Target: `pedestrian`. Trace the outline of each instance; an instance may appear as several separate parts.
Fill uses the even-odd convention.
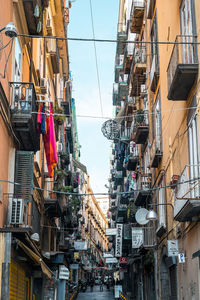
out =
[[[100,283],[100,292],[103,291],[103,280],[101,280]]]
[[[90,291],[93,292],[93,289],[94,283],[93,279],[91,279],[90,284]]]

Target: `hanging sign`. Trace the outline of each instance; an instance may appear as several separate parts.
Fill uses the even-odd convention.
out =
[[[178,259],[179,263],[185,263],[185,257],[184,253],[179,253],[178,255]]]
[[[117,229],[115,228],[106,228],[106,234],[107,236],[111,236],[116,235]]]
[[[139,248],[143,243],[143,230],[142,228],[134,227],[132,229],[132,248]]]
[[[69,280],[70,273],[68,269],[68,267],[67,269],[64,265],[60,265],[59,268],[59,279],[68,280]]]
[[[178,240],[169,240],[167,241],[168,245],[168,256],[170,257],[174,256],[178,256],[179,253],[178,248]]]
[[[113,263],[118,263],[118,261],[116,257],[112,257],[114,258],[106,258],[106,264]]]
[[[120,264],[127,264],[128,262],[128,257],[120,257]]]
[[[116,242],[115,252],[115,256],[117,257],[121,257],[122,255],[122,242],[123,228],[123,224],[117,224]]]

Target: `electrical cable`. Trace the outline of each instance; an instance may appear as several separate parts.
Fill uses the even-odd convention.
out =
[[[189,44],[196,45],[200,45],[200,42],[178,42],[160,41],[124,41],[108,39],[103,39],[85,38],[73,38],[67,37],[49,36],[43,36],[23,34],[18,34],[17,36],[33,38],[50,39],[75,41],[88,42],[96,42],[115,43],[119,43],[117,42],[128,44],[132,43],[137,44],[152,44],[171,45],[191,45]]]
[[[123,119],[133,117],[137,114],[132,114],[130,115],[117,117],[116,115],[114,118],[109,116],[110,117],[106,116],[105,117],[99,116],[81,115],[76,115],[76,117],[85,118],[103,119],[107,119],[105,120],[111,119],[115,119],[115,120],[119,119]],[[161,114],[165,112],[165,113],[170,112],[168,113],[183,111],[194,109],[196,109],[200,108],[200,106],[193,106],[195,107],[182,108],[178,108],[173,110],[160,110],[160,112]],[[73,116],[69,114],[62,114],[52,113],[53,116],[70,117],[72,117]],[[145,112],[145,115],[152,116],[150,115],[154,115],[158,114],[156,112],[152,112],[148,111],[149,112]],[[39,112],[30,112],[33,114],[39,114],[50,115],[50,113]],[[144,115],[143,111],[142,113],[138,113],[137,116],[142,115],[142,116]]]
[[[106,192],[98,193],[81,193],[65,192],[53,190],[44,189],[42,188],[19,183],[7,180],[0,179],[0,182],[4,182],[19,186],[27,187],[42,191],[54,193],[64,195],[71,196],[69,195],[76,196],[86,196],[105,195],[109,195],[107,196],[113,195],[117,195],[132,194],[135,192],[140,192],[144,190],[142,189],[135,189],[131,191],[125,192],[126,191],[122,192],[104,193]],[[175,184],[171,184],[163,186],[158,186],[153,188],[145,189],[146,192],[151,192],[162,189],[177,187],[177,185],[185,184],[186,183],[191,183],[200,180],[200,179],[200,178],[195,178],[188,180],[179,182]],[[200,185],[200,181],[198,182]]]
[[[98,88],[99,93],[99,97],[101,112],[102,118],[103,116],[103,107],[101,93],[101,89],[100,80],[98,64],[97,53],[96,45],[95,40],[94,22],[93,15],[92,7],[92,3],[91,0],[89,0],[90,6],[91,19],[92,27],[93,36],[94,42],[94,46],[95,60],[97,76]]]
[[[14,39],[13,37],[11,40],[11,46],[7,57],[4,69],[4,71],[3,75],[1,74],[0,73],[1,78],[4,78],[5,79],[6,72],[8,63],[12,50]]]

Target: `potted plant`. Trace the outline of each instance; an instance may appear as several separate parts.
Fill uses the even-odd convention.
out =
[[[140,124],[144,122],[144,111],[141,109],[139,109],[139,111],[138,109],[135,117],[135,121],[136,123],[140,123]]]
[[[64,114],[63,108],[58,106],[56,106],[54,112],[54,120],[57,121],[58,125],[62,125],[66,119],[66,116]]]

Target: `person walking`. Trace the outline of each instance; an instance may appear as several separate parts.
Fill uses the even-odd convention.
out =
[[[100,285],[100,292],[103,291],[103,280],[101,278]]]
[[[93,292],[94,281],[95,280],[91,279],[90,284],[90,291]]]

